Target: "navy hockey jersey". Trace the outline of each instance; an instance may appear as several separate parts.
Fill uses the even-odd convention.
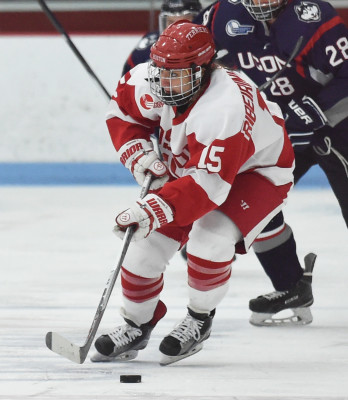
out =
[[[150,32],[144,35],[139,42],[135,48],[131,53],[127,59],[126,63],[124,65],[122,72],[122,77],[131,69],[137,65],[144,62],[148,61],[150,57],[150,52],[152,44],[156,42],[159,36],[159,31],[155,32]]]
[[[206,24],[213,34],[218,52],[218,61],[227,67],[241,70],[259,86],[263,84],[277,73],[287,62],[302,35],[302,44],[293,60],[265,91],[268,99],[279,104],[284,114],[288,114],[287,127],[289,131],[298,131],[300,117],[294,113],[288,113],[290,103],[301,99],[305,95],[312,97],[325,113],[330,126],[348,129],[348,29],[333,7],[328,3],[321,0],[289,0],[285,8],[271,25],[254,20],[239,0],[222,0],[216,2],[201,13],[193,22]],[[304,123],[302,131],[307,131]]]

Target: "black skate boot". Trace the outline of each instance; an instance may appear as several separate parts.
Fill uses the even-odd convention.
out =
[[[125,318],[126,324],[118,327],[113,331],[98,338],[95,343],[96,352],[92,355],[91,360],[93,362],[124,361],[129,361],[137,357],[138,351],[144,349],[147,345],[152,331],[158,322],[165,314],[167,310],[165,305],[163,302],[159,301],[152,320],[147,323],[138,326],[132,321]]]
[[[196,353],[202,349],[204,341],[209,338],[212,326],[212,321],[215,314],[215,310],[211,311],[210,314],[201,314],[193,312],[189,307],[187,317],[182,322],[178,324],[172,332],[162,340],[159,349],[164,355],[160,361],[160,365],[167,365],[188,357]]]
[[[291,324],[302,325],[311,323],[313,319],[310,308],[314,301],[312,290],[312,273],[317,255],[310,253],[304,259],[305,265],[305,269],[302,277],[293,288],[286,291],[277,291],[264,295],[260,296],[255,299],[250,300],[249,305],[249,309],[253,312],[249,320],[251,324],[258,326],[287,325]],[[279,318],[275,318],[274,315],[284,310],[291,310],[293,314],[289,316]]]

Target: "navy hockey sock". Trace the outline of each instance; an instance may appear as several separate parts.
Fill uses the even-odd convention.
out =
[[[258,239],[254,242],[253,249],[263,268],[271,280],[274,287],[277,291],[284,291],[292,288],[303,275],[303,270],[299,261],[296,250],[296,243],[291,228],[287,225],[283,223],[279,228],[276,234],[272,233],[275,229],[266,230],[270,223],[263,232]]]

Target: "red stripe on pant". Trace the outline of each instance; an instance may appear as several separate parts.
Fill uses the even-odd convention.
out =
[[[163,273],[160,277],[154,278],[146,278],[133,274],[124,268],[122,266],[121,273],[121,282],[123,295],[128,299],[134,302],[140,303],[151,299],[159,295],[162,290],[163,286]]]
[[[231,268],[232,260],[224,262],[215,262],[202,259],[189,254],[187,254],[188,258],[188,280],[189,286],[197,290],[202,291],[208,291],[223,285],[228,281],[231,275]]]

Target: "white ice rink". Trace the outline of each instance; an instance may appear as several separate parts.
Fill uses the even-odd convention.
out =
[[[132,186],[0,186],[0,400],[38,399],[43,400],[131,400],[135,399],[188,400],[338,400],[348,399],[348,308],[347,231],[336,200],[329,189],[294,189],[285,210],[286,219],[294,230],[301,260],[310,250],[318,254],[313,283],[315,302],[312,308],[314,319],[312,325],[295,327],[257,328],[249,324],[248,299],[273,289],[252,252],[239,257],[234,265],[229,293],[218,308],[211,336],[200,353],[167,367],[159,366],[160,355],[158,348],[160,341],[186,313],[187,296],[185,264],[178,253],[167,268],[162,299],[168,306],[168,314],[157,325],[147,348],[133,362],[118,364],[93,364],[87,359],[83,365],[74,364],[47,349],[45,345],[45,332],[53,330],[82,345],[86,337],[107,279],[119,257],[121,242],[111,232],[116,212],[125,208],[138,196],[139,188]],[[106,101],[61,39],[53,38],[0,38],[2,94],[0,101],[1,138],[0,161],[110,161],[115,156],[105,130],[103,116]],[[79,46],[110,89],[114,86],[110,66],[116,57],[111,48],[124,48],[117,56],[122,62],[138,38],[128,38],[126,47],[121,46],[116,38],[77,38]],[[120,285],[118,281],[100,327],[100,333],[122,322],[118,314],[120,303]],[[142,383],[132,384],[120,383],[120,374],[142,374]],[[117,78],[120,72],[120,62],[115,69]]]
[[[168,307],[168,313],[155,329],[148,347],[139,354],[139,358],[126,364],[93,364],[88,360],[82,365],[76,365],[45,348],[45,333],[51,330],[59,332],[77,344],[83,344],[110,271],[118,260],[121,241],[111,233],[115,212],[127,206],[138,194],[137,187],[49,187],[19,188],[1,187],[0,212],[0,266],[1,270],[0,313],[1,328],[0,355],[0,399],[77,399],[135,399],[225,399],[237,400],[256,399],[348,399],[348,337],[347,260],[346,231],[335,200],[330,192],[324,190],[308,192],[303,190],[293,192],[285,213],[296,234],[299,253],[302,259],[306,252],[315,251],[318,257],[314,272],[314,288],[315,302],[312,308],[314,320],[311,325],[298,327],[256,328],[249,324],[248,299],[272,289],[253,253],[239,257],[234,267],[229,293],[217,310],[212,335],[201,352],[190,358],[166,367],[159,366],[160,355],[158,348],[160,341],[186,313],[186,280],[185,263],[178,254],[167,269],[163,299]],[[118,314],[120,287],[118,281],[101,325],[102,331],[122,322]],[[142,374],[142,384],[126,384],[118,382],[120,374]]]

